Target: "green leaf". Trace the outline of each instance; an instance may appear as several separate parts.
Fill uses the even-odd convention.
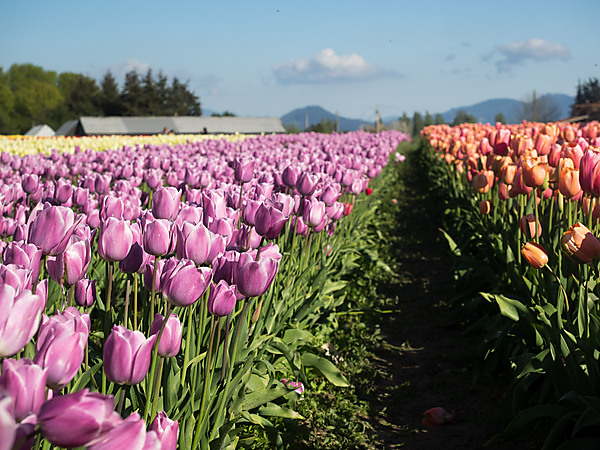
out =
[[[540,419],[545,418],[558,419],[569,413],[569,409],[559,405],[549,405],[537,405],[524,410],[515,416],[513,420],[509,424],[505,430],[504,434],[507,436],[514,436],[528,428],[533,426]]]
[[[444,236],[448,243],[450,251],[456,256],[461,256],[461,252],[460,249],[453,239],[450,236],[450,235],[440,228],[439,230]]]
[[[235,413],[241,413],[244,411],[249,411],[272,401],[288,393],[289,389],[281,383],[277,383],[276,387],[256,390],[246,394],[245,398],[240,407],[241,410]]]
[[[271,403],[263,406],[259,409],[259,414],[266,416],[280,417],[284,418],[293,419],[305,419],[302,415],[295,411],[291,409],[287,408]]]
[[[69,392],[70,393],[76,392],[86,387],[88,384],[92,376],[95,372],[99,370],[103,363],[99,361],[95,366],[91,367],[79,377],[72,387]]]
[[[311,353],[304,353],[301,358],[302,360],[302,364],[306,367],[313,367],[318,371],[334,385],[340,387],[348,387],[349,383],[334,364],[329,360]]]
[[[519,311],[525,315],[528,313],[527,307],[517,300],[508,298],[503,295],[495,294],[490,294],[481,292],[480,294],[488,301],[492,303],[495,301],[498,305],[500,309],[501,314],[515,321],[519,321]]]

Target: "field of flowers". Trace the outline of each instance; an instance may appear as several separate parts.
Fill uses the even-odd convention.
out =
[[[309,327],[344,302],[347,288],[344,276],[353,269],[361,245],[357,224],[374,211],[367,200],[383,169],[402,157],[394,151],[408,135],[390,130],[377,134],[366,133],[247,136],[171,136],[41,139],[13,136],[0,138],[0,247],[2,258],[0,269],[0,449],[55,448],[118,448],[125,441],[128,449],[236,448],[243,426],[254,425],[274,430],[273,418],[299,418],[293,406],[302,393],[307,369],[316,371],[335,386],[345,386],[346,380],[334,364],[324,356],[303,349],[312,336]]]
[[[545,448],[577,449],[596,448],[600,445],[600,305],[599,261],[600,243],[597,237],[600,232],[600,124],[593,122],[583,124],[527,123],[513,125],[465,124],[455,127],[444,125],[427,127],[422,133],[429,145],[425,153],[434,190],[445,206],[445,233],[456,262],[455,273],[461,289],[455,300],[480,318],[474,325],[487,332],[481,349],[489,368],[509,367],[512,374],[515,417],[506,430],[504,438],[540,428],[545,434]]]

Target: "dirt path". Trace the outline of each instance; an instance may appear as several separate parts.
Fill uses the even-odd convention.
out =
[[[453,296],[451,262],[447,246],[442,240],[430,201],[425,198],[426,187],[418,171],[417,153],[408,153],[403,172],[403,191],[397,193],[396,230],[390,244],[394,250],[391,263],[401,279],[397,282],[382,287],[382,294],[389,298],[387,307],[396,311],[385,316],[381,328],[385,344],[375,351],[375,361],[382,376],[377,382],[380,388],[375,396],[369,399],[373,410],[380,413],[372,422],[380,441],[384,441],[384,448],[431,449],[481,449],[489,439],[502,430],[510,416],[510,400],[504,396],[507,380],[483,378],[474,383],[474,364],[477,359],[478,336],[465,334],[465,325],[461,323],[460,311],[449,306],[447,302]],[[456,419],[453,423],[434,428],[423,427],[423,412],[437,406],[456,411]],[[513,443],[492,444],[491,449],[520,449],[537,448],[529,443]]]

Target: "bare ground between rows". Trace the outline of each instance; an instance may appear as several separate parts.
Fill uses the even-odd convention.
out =
[[[461,310],[448,304],[454,293],[452,284],[452,263],[447,245],[442,241],[431,200],[425,195],[426,188],[417,168],[417,155],[415,151],[409,153],[402,172],[402,189],[397,195],[396,221],[389,243],[393,250],[390,261],[399,277],[388,285],[381,287],[381,293],[387,298],[386,307],[394,312],[382,316],[380,322],[383,344],[374,351],[374,364],[378,367],[377,391],[367,399],[374,413],[370,420],[382,448],[433,449],[472,449],[483,448],[493,436],[502,431],[510,419],[510,399],[505,395],[509,381],[501,375],[474,378],[479,356],[477,347],[481,337],[467,333]],[[438,405],[456,413],[455,422],[434,428],[428,428],[422,425],[423,412]],[[540,448],[529,442],[499,442],[488,447],[496,450]]]

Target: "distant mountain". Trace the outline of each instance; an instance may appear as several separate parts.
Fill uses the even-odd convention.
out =
[[[445,122],[451,123],[454,119],[457,112],[462,110],[476,117],[477,121],[483,123],[494,123],[495,117],[498,113],[503,113],[507,123],[516,123],[520,121],[519,118],[522,108],[522,101],[505,98],[500,98],[483,101],[473,105],[453,108],[441,114]],[[571,113],[571,106],[574,102],[574,97],[563,94],[547,94],[540,97],[548,98],[555,103],[559,111],[559,119],[570,117]]]
[[[351,119],[343,117],[339,117],[319,106],[314,105],[296,109],[280,117],[281,122],[285,126],[293,125],[299,130],[305,130],[307,121],[308,121],[308,126],[317,125],[323,120],[339,121],[339,131],[354,131],[359,129],[364,125],[371,124],[373,123],[358,119]]]

